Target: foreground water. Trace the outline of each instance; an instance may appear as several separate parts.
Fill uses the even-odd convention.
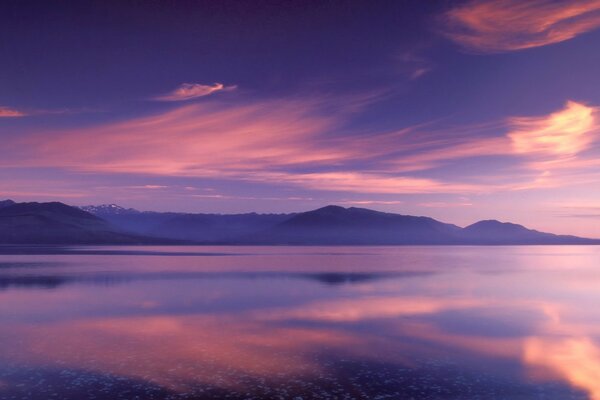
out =
[[[600,248],[591,246],[532,247],[108,247],[30,248],[0,247],[0,399],[202,399],[207,398],[272,399],[600,399]]]

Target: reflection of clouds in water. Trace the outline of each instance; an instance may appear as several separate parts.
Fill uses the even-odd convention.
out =
[[[600,336],[600,326],[585,309],[582,309],[575,304],[563,304],[557,305],[547,304],[543,310],[550,316],[547,324],[534,336],[525,339],[523,360],[530,366],[534,375],[547,380],[559,378],[568,382],[572,385],[588,392],[592,400],[600,400],[600,345],[597,340]]]
[[[429,314],[447,309],[472,307],[481,303],[475,300],[467,299],[453,299],[445,300],[423,297],[410,298],[406,297],[367,297],[360,299],[348,299],[327,301],[304,305],[295,309],[286,309],[267,313],[267,318],[281,319],[290,318],[305,319],[334,322],[353,322],[370,319],[391,318],[409,315]]]
[[[490,276],[487,264],[479,270],[482,255],[472,258],[472,249],[432,249],[427,251],[467,252],[456,269],[425,268],[421,274],[408,262],[395,271],[389,266],[371,272],[362,258],[351,267],[338,260],[344,267],[325,269],[312,259],[293,258],[288,269],[275,270],[281,260],[268,265],[269,258],[209,257],[202,259],[180,257],[114,258],[123,264],[113,268],[110,258],[93,258],[99,264],[53,275],[42,272],[49,278],[74,277],[48,291],[36,281],[41,271],[28,270],[31,285],[19,284],[0,292],[0,358],[36,369],[51,367],[93,371],[138,380],[182,392],[207,385],[228,390],[275,386],[274,381],[289,382],[303,379],[307,385],[334,374],[353,378],[364,372],[364,381],[356,384],[363,389],[371,382],[394,382],[384,389],[408,390],[409,382],[424,391],[432,383],[448,387],[450,368],[443,360],[452,360],[459,381],[486,383],[453,396],[477,393],[486,398],[514,398],[515,393],[537,396],[539,387],[551,387],[546,393],[558,398],[586,398],[581,393],[568,390],[569,385],[598,400],[600,353],[596,338],[600,337],[599,315],[594,306],[599,301],[600,285],[597,273],[582,260],[596,260],[594,253],[579,247],[574,259],[567,258],[565,249],[516,249],[520,263],[511,264],[504,274]],[[23,279],[21,268],[1,273],[0,279]],[[439,365],[434,375],[430,369],[420,369],[418,360],[428,360]],[[497,249],[476,250],[491,260]],[[430,398],[437,393],[415,394],[414,399]],[[484,380],[479,374],[488,373],[494,379]],[[341,359],[355,362],[352,370]],[[387,373],[375,372],[384,363]],[[10,382],[0,371],[0,381]],[[573,268],[571,260],[584,268]],[[439,260],[428,253],[425,259]],[[307,263],[305,272],[297,266]]]
[[[532,371],[532,376],[547,380],[560,379],[586,391],[593,400],[600,400],[600,346],[588,337],[600,334],[600,328],[592,322],[585,326],[560,323],[566,319],[559,314],[566,311],[565,305],[505,299],[502,305],[506,314],[521,318],[514,321],[505,318],[504,322],[518,326],[516,330],[509,326],[503,329],[509,333],[495,332],[491,334],[464,326],[462,333],[440,323],[439,316],[449,312],[464,312],[464,318],[471,318],[471,325],[478,318],[477,313],[489,313],[492,317],[500,305],[499,300],[484,301],[480,299],[449,299],[388,297],[339,300],[310,304],[294,309],[275,311],[266,314],[267,319],[298,319],[336,323],[361,322],[377,319],[391,319],[399,336],[443,346],[454,350],[461,349],[477,355],[512,360],[523,360]],[[396,318],[408,316],[427,316],[424,320],[413,320],[403,321]]]
[[[262,394],[267,398],[288,397],[294,392],[313,398],[322,398],[324,393],[351,394],[363,393],[362,398],[372,398],[379,394],[392,395],[400,392],[416,399],[425,399],[446,394],[450,398],[463,398],[474,393],[483,394],[482,399],[509,398],[525,394],[536,395],[539,386],[462,365],[458,357],[450,363],[427,343],[444,342],[443,332],[432,333],[432,326],[409,324],[401,334],[383,336],[332,327],[294,327],[273,325],[226,317],[202,316],[155,316],[151,317],[95,319],[55,324],[34,331],[23,326],[8,333],[8,337],[19,338],[25,346],[17,351],[10,341],[0,340],[1,353],[38,371],[49,368],[67,369],[75,381],[80,382],[79,371],[91,371],[103,379],[112,376],[121,376],[126,381],[145,381],[153,391],[158,387],[178,393],[184,398],[198,398],[198,393],[227,395],[237,392],[233,398],[249,398],[247,393]],[[397,340],[412,337],[424,343],[412,354],[414,343]],[[554,385],[552,389],[569,396],[568,388]],[[464,349],[478,349],[465,336]],[[506,349],[506,342],[492,341],[496,348]],[[445,387],[435,386],[442,382],[453,382]],[[120,388],[112,388],[112,394],[119,393]],[[425,355],[430,361],[420,361]],[[451,342],[456,348],[459,341]],[[496,357],[502,353],[489,353]]]
[[[321,347],[334,348],[351,348],[357,344],[357,339],[342,332],[301,328],[269,327],[249,321],[240,321],[233,318],[204,316],[164,317],[158,316],[122,319],[99,319],[52,325],[33,331],[24,326],[11,333],[27,344],[28,349],[12,356],[28,364],[44,365],[58,359],[72,367],[102,371],[129,377],[140,378],[177,390],[186,390],[185,384],[203,382],[229,387],[236,386],[235,377],[242,375],[289,378],[293,376],[312,375],[320,373],[321,366],[309,357],[312,349]],[[4,350],[10,352],[8,343],[4,341]]]
[[[592,400],[600,400],[600,347],[587,337],[569,337],[561,339],[543,338],[536,337],[525,341],[524,356],[525,362],[548,372],[550,376],[557,376],[570,382],[573,386],[581,388],[588,392]]]

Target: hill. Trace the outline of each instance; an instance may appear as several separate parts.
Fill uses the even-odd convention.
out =
[[[249,242],[305,245],[326,244],[416,244],[456,244],[461,229],[457,226],[440,222],[428,217],[418,217],[380,212],[362,208],[345,208],[338,206],[327,206],[319,209],[298,214],[258,235],[244,239]]]
[[[505,245],[536,244],[589,244],[600,243],[600,241],[572,236],[552,234],[529,229],[521,225],[510,223],[505,223],[495,220],[484,220],[463,228],[461,237],[463,241],[470,244]]]
[[[147,244],[159,242],[157,240],[119,231],[113,227],[106,221],[85,211],[58,202],[40,203],[35,202],[27,203],[13,203],[0,208],[0,244]]]
[[[492,220],[481,221],[463,228],[427,217],[396,214],[352,207],[348,208],[332,205],[306,212],[286,214],[259,214],[255,213],[224,215],[220,214],[165,213],[155,212],[144,212],[111,205],[86,208],[121,230],[139,235],[168,238],[206,244],[281,245],[469,245],[600,244],[599,240],[552,234],[529,229],[520,225]]]

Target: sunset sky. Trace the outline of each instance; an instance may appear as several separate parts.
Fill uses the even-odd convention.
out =
[[[333,204],[428,216],[463,226],[481,219],[500,219],[547,231],[600,238],[600,0],[546,1],[214,1],[10,1],[3,2],[0,25],[0,197],[21,201],[61,201],[75,205],[113,203],[144,210],[235,213],[303,211]]]

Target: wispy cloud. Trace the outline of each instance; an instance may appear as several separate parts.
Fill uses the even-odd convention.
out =
[[[221,83],[214,83],[213,85],[209,85],[194,83],[184,83],[174,90],[162,96],[155,97],[154,100],[161,101],[184,101],[206,96],[207,96],[220,91],[227,91],[234,90],[237,86],[226,86]]]
[[[538,172],[537,179],[525,185],[520,189],[526,189],[548,187],[558,187],[576,184],[588,184],[595,185],[600,179],[598,145],[600,138],[600,123],[598,119],[599,108],[572,101],[568,101],[563,109],[547,115],[531,117],[518,117],[509,119],[510,132],[508,134],[514,153],[522,158],[523,164],[529,170]]]
[[[445,15],[445,35],[469,51],[480,53],[499,53],[526,49],[548,45],[565,41],[600,27],[600,0],[579,0],[563,1],[541,0],[475,0],[451,9]]]
[[[247,104],[203,103],[190,104],[151,116],[76,130],[44,132],[16,137],[6,143],[1,165],[17,167],[53,167],[75,171],[110,174],[130,174],[217,179],[341,193],[398,194],[427,194],[442,193],[462,195],[488,193],[500,190],[521,190],[570,184],[584,180],[598,181],[597,158],[588,152],[596,140],[596,108],[570,101],[564,108],[546,115],[531,117],[515,117],[502,121],[465,127],[447,128],[425,124],[387,132],[348,132],[349,108],[356,113],[355,100],[349,99],[350,108],[342,101],[332,107],[330,99],[299,98],[283,100],[255,101]],[[479,171],[488,164],[483,158],[497,158],[496,175]],[[464,174],[447,173],[448,166],[462,168]],[[155,184],[139,187],[145,189],[163,189]],[[468,167],[470,160],[477,160],[478,168]],[[427,206],[449,205],[424,202]]]
[[[429,178],[419,178],[404,176],[400,173],[395,174],[391,173],[350,171],[336,172],[292,173],[288,172],[280,173],[266,173],[264,177],[269,177],[275,181],[286,183],[310,189],[358,193],[401,194],[442,193],[459,193],[481,191],[482,186],[459,183],[445,182]]]
[[[418,205],[422,207],[431,208],[446,208],[465,207],[469,207],[473,205],[473,203],[467,200],[465,200],[461,202],[427,202],[419,203]]]
[[[405,52],[400,54],[396,57],[398,62],[400,71],[404,74],[408,76],[409,79],[414,80],[420,78],[428,73],[433,69],[430,63],[427,59],[416,54],[412,52]]]
[[[130,188],[135,189],[141,189],[152,190],[165,189],[169,187],[170,186],[156,185],[143,185],[139,186],[130,186]]]
[[[336,204],[353,205],[365,206],[370,205],[399,205],[404,204],[404,201],[396,200],[341,200],[335,202]]]
[[[16,110],[12,108],[0,106],[0,118],[8,118],[23,117],[29,115],[21,111],[17,110]]]
[[[405,140],[406,130],[388,133],[371,133],[367,136],[329,135],[345,124],[347,108],[344,103],[333,108],[317,98],[255,102],[246,105],[200,104],[187,105],[158,115],[74,131],[45,132],[22,138],[11,144],[14,148],[12,161],[4,158],[4,163],[38,166],[52,166],[85,172],[124,173],[228,179],[328,191],[395,194],[408,193],[458,192],[476,190],[471,185],[410,176],[395,168],[391,170],[380,164],[379,158],[393,157]],[[96,137],[104,138],[93,146],[88,145]],[[362,167],[356,165],[362,162],[373,165]],[[356,102],[349,99],[351,106]]]
[[[535,117],[522,117],[512,118],[508,121],[513,129],[508,135],[512,141],[513,147],[517,153],[532,153],[547,154],[555,156],[572,156],[588,148],[594,139],[594,133],[598,131],[597,115],[598,109],[572,101],[568,101],[563,109],[545,116]]]

